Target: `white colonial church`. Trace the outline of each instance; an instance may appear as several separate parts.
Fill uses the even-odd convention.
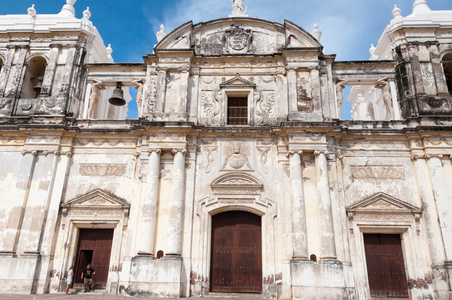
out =
[[[80,273],[89,262],[96,271],[95,288],[106,293],[136,296],[183,297],[245,293],[273,299],[372,299],[379,298],[452,300],[452,11],[432,11],[425,0],[415,0],[412,12],[403,13],[397,8],[368,61],[336,61],[335,55],[325,53],[316,27],[312,34],[288,20],[282,23],[247,17],[243,0],[234,0],[231,16],[198,24],[187,22],[167,35],[162,26],[153,54],[146,55],[142,63],[115,63],[86,10],[82,19],[75,18],[74,0],[67,0],[60,13],[42,16],[31,6],[27,14],[0,16],[0,254],[0,293],[54,293],[65,290],[68,267],[74,265],[75,277],[74,288],[81,287]],[[354,120],[340,120],[342,102],[351,101]],[[139,119],[126,119],[128,102],[137,101]],[[342,92],[346,86],[353,86],[347,100]],[[128,88],[137,88],[137,99],[131,98]]]

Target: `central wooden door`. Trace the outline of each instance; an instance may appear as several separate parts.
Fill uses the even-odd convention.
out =
[[[227,212],[216,215],[212,218],[212,237],[211,272],[211,291],[215,292],[258,293],[262,293],[262,264],[261,217],[250,213],[239,211]]]
[[[81,274],[89,263],[96,273],[93,276],[93,287],[99,289],[105,289],[108,278],[111,251],[113,236],[113,229],[80,229],[79,239],[77,252],[76,267],[74,282],[77,283],[82,283]]]
[[[364,234],[364,240],[367,266],[370,291],[372,297],[388,297],[409,298],[407,280],[405,270],[403,254],[400,235],[394,234]]]

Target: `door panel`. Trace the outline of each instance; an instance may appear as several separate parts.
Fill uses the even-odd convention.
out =
[[[364,239],[368,276],[371,296],[376,297],[409,297],[402,249],[400,235],[384,234],[364,234]]]
[[[262,292],[262,260],[261,221],[260,217],[250,213],[237,211],[224,213],[214,216],[212,220],[212,250],[211,273],[211,291],[218,292],[253,292],[258,293]]]
[[[75,283],[81,283],[84,281],[80,279],[82,271],[86,268],[87,264],[91,263],[92,267],[95,271],[95,275],[93,277],[93,284],[94,288],[105,289],[108,278],[109,266],[113,236],[113,229],[80,229],[79,240],[77,254],[76,266],[78,267],[75,273],[77,277]]]

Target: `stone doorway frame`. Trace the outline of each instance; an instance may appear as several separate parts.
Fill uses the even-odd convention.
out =
[[[59,290],[62,291],[66,287],[66,283],[63,279],[65,274],[71,265],[75,265],[80,229],[113,229],[113,237],[110,258],[110,270],[108,276],[106,287],[107,292],[116,290],[122,263],[124,234],[127,227],[130,208],[130,204],[127,201],[101,189],[97,189],[61,204],[62,214],[57,249],[65,249],[61,256],[60,265],[58,268],[60,275]]]
[[[275,219],[277,215],[276,210],[276,203],[272,200],[264,196],[263,189],[263,184],[253,176],[248,173],[242,172],[231,172],[220,176],[211,183],[212,195],[202,198],[197,202],[196,213],[194,221],[194,234],[199,240],[198,248],[193,248],[192,261],[192,270],[190,278],[191,295],[204,295],[210,292],[211,243],[212,233],[212,217],[217,214],[229,211],[243,211],[255,214],[261,217],[262,239],[262,264],[263,284],[262,293],[268,298],[277,298],[277,286],[280,275],[276,273]]]
[[[359,299],[375,299],[370,296],[370,291],[364,244],[364,234],[400,234],[406,274],[407,278],[418,278],[420,274],[413,273],[419,268],[414,263],[421,261],[426,265],[428,260],[427,256],[422,250],[415,247],[420,243],[416,239],[423,239],[420,221],[422,210],[410,204],[384,193],[378,193],[346,208],[348,219],[348,223],[350,246],[352,261],[356,276],[355,281],[357,285],[356,289]],[[409,290],[410,297],[417,298],[413,294],[413,289]]]

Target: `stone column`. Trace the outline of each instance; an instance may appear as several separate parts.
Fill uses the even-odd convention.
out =
[[[146,190],[144,202],[142,209],[141,229],[139,238],[138,255],[154,255],[155,226],[156,222],[156,212],[158,192],[158,188],[160,168],[160,157],[161,149],[150,149],[149,152],[148,170],[147,175]]]
[[[296,68],[292,67],[287,67],[287,73],[288,91],[289,113],[294,113],[298,112],[297,95],[297,79]]]
[[[187,113],[188,92],[189,69],[189,68],[185,67],[186,68],[180,68],[180,72],[181,72],[180,76],[179,93],[179,97],[180,97],[178,105],[178,112],[180,116],[186,117]]]
[[[59,49],[60,45],[57,45],[53,44],[49,46],[51,47],[50,55],[48,63],[46,67],[41,90],[40,95],[41,96],[45,97],[50,96],[55,72],[57,63],[58,61]]]
[[[76,47],[71,45],[67,51],[67,57],[64,69],[64,73],[63,78],[58,96],[58,100],[60,100],[63,104],[63,113],[68,111],[70,109],[71,105],[69,97],[69,92],[73,74],[74,72],[74,63],[76,52]]]
[[[15,58],[15,66],[14,64],[10,71],[10,76],[13,76],[11,80],[7,80],[10,82],[9,86],[6,86],[5,97],[13,97],[16,95],[20,96],[22,89],[21,87],[24,73],[26,70],[26,60],[29,47],[25,45],[22,45],[17,47]]]
[[[316,151],[314,152],[315,158],[315,163],[317,183],[317,189],[319,208],[321,239],[321,255],[320,259],[325,260],[337,260],[334,231],[334,225],[332,213],[332,209],[329,185],[328,170],[326,154],[328,152]]]
[[[293,252],[293,260],[308,260],[306,229],[306,222],[305,207],[303,189],[301,158],[303,152],[300,150],[296,151],[290,151],[290,172],[292,192],[292,230]]]
[[[441,160],[442,156],[441,154],[437,155],[427,155],[429,168],[430,168],[430,174],[432,181],[434,195],[436,202],[437,207],[440,226],[442,233],[445,249],[446,259],[448,262],[452,262],[452,226],[450,221],[452,220],[452,214],[451,203],[449,200],[448,192],[444,178],[445,178]]]
[[[167,250],[167,256],[181,256],[181,251],[182,247],[181,243],[183,218],[183,210],[185,195],[185,157],[186,149],[173,149],[172,151],[174,155],[173,174],[173,185],[169,219]]]
[[[7,53],[5,61],[3,63],[2,69],[0,75],[0,97],[2,97],[6,88],[7,83],[9,74],[12,67],[13,62],[16,51],[16,46],[7,45]]]
[[[319,66],[310,68],[311,86],[312,95],[312,99],[314,104],[314,111],[318,111],[320,110],[321,100],[320,102],[321,94],[320,77]]]
[[[419,192],[421,200],[421,206],[424,207],[423,218],[425,221],[428,235],[431,241],[442,241],[441,231],[438,222],[438,216],[431,181],[429,177],[429,170],[424,156],[419,156],[413,155],[411,158],[414,164]],[[429,243],[432,262],[434,266],[438,266],[443,265],[445,259],[445,255],[443,242],[439,243]]]
[[[157,67],[158,75],[157,85],[156,98],[156,103],[155,112],[158,113],[163,113],[165,97],[166,83],[167,70],[168,69],[159,67],[158,69]]]
[[[2,234],[0,232],[0,252],[9,253],[15,253],[17,249],[17,245],[22,227],[22,223],[27,202],[31,181],[33,176],[37,153],[37,151],[22,151],[23,157],[19,169],[15,191],[11,191],[11,198],[14,200],[15,206],[11,208],[8,218],[8,226]]]

